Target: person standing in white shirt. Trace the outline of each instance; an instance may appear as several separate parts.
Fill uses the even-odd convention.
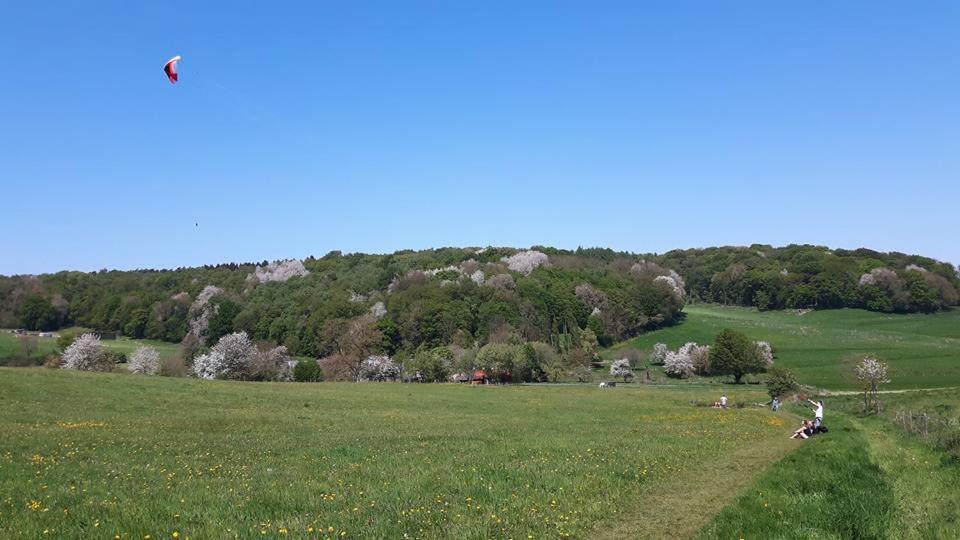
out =
[[[720,402],[721,408],[727,408],[727,397],[724,395],[722,395],[720,399]]]
[[[824,410],[823,400],[819,401],[807,400],[815,406],[814,412],[815,418],[814,423],[814,427],[818,428],[822,425],[823,417],[823,408]]]

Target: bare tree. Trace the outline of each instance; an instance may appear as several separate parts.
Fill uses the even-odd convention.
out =
[[[337,352],[347,366],[353,379],[356,380],[360,374],[363,362],[372,354],[383,339],[383,333],[376,327],[377,320],[372,314],[368,313],[347,322],[345,331],[334,339]]]
[[[35,355],[38,349],[38,338],[34,335],[28,334],[19,337],[18,340],[19,349],[24,359],[27,359]]]

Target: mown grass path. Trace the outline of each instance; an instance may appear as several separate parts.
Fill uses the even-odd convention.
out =
[[[643,538],[691,538],[718,513],[731,503],[769,467],[800,446],[800,441],[787,439],[787,426],[800,422],[798,417],[791,414],[782,414],[778,417],[783,423],[784,436],[767,439],[733,449],[725,454],[715,456],[715,460],[696,464],[686,468],[664,481],[641,490],[641,505],[633,511],[626,512],[601,525],[590,537],[602,539]]]
[[[840,413],[832,413],[830,422],[831,432],[800,443],[801,447],[765,472],[757,482],[718,515],[700,534],[700,538],[774,538],[778,539],[825,538],[960,538],[960,499],[957,487],[960,483],[960,465],[918,441],[898,432],[882,420],[874,418],[863,419]]]

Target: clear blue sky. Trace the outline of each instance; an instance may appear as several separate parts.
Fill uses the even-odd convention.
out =
[[[321,255],[330,250],[378,252],[449,245],[600,246],[643,252],[727,244],[807,243],[904,251],[960,262],[960,2],[902,2],[670,2],[662,2],[11,2],[3,7],[0,155],[2,274],[109,268],[166,267]],[[181,84],[169,85],[161,69],[168,57],[182,55]]]

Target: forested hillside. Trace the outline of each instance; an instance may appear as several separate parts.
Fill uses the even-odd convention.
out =
[[[382,352],[388,354],[450,344],[466,348],[489,342],[527,341],[548,343],[558,350],[580,346],[583,340],[606,345],[676,321],[685,301],[704,301],[751,306],[761,309],[858,307],[885,312],[930,312],[958,305],[958,271],[951,265],[923,257],[866,250],[846,251],[813,246],[753,246],[674,251],[661,255],[639,255],[603,249],[560,250],[540,247],[525,251],[508,248],[451,248],[380,255],[332,253],[307,260],[235,264],[164,270],[65,272],[35,276],[0,277],[0,326],[48,330],[75,325],[137,337],[179,342],[189,335],[206,345],[233,331],[246,331],[252,338],[285,345],[291,353],[321,357],[338,351],[341,337],[353,328],[370,327],[382,336]]]

